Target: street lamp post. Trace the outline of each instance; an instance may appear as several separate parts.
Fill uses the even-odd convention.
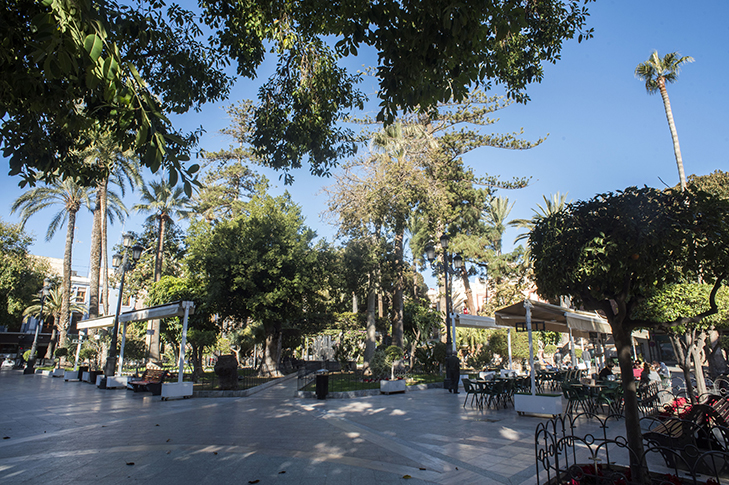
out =
[[[26,368],[24,370],[24,374],[35,374],[34,364],[35,366],[37,347],[37,342],[40,330],[42,327],[44,322],[43,313],[44,302],[50,291],[51,281],[49,278],[44,278],[44,285],[41,291],[40,304],[41,302],[39,320],[36,324],[35,333],[30,355]]]
[[[452,307],[451,288],[449,284],[450,274],[454,274],[463,267],[463,258],[459,255],[455,255],[452,259],[447,251],[450,239],[447,234],[443,234],[440,239],[440,244],[443,251],[443,262],[442,266],[444,275],[444,287],[446,302],[446,334],[447,370],[446,377],[444,381],[444,387],[452,392],[458,393],[458,386],[460,362],[456,354],[456,346],[455,321],[452,317]],[[427,260],[433,265],[436,258],[435,248],[431,243],[425,248]],[[451,258],[453,261],[453,269],[451,266]]]
[[[133,234],[126,232],[123,236],[123,244],[124,248],[123,255],[118,253],[113,255],[112,260],[112,266],[117,269],[121,266],[121,278],[112,334],[109,357],[106,364],[105,373],[107,377],[114,376],[117,358],[117,339],[119,324],[119,317],[121,309],[126,271],[133,269],[136,263],[140,258],[144,248],[139,245],[132,246],[133,242]],[[132,261],[129,261],[129,249],[131,247]]]

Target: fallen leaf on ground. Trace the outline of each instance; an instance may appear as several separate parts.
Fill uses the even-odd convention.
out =
[[[171,439],[167,439],[166,442],[172,441],[171,440]]]
[[[285,471],[280,471],[279,474],[283,474],[287,472]]]
[[[405,475],[401,478],[405,479],[408,479],[413,478],[411,476],[406,474],[407,475]]]
[[[256,479],[257,480],[248,481],[249,484],[254,484],[259,483],[260,480]]]
[[[135,464],[134,462],[127,462],[126,465],[131,466]]]
[[[424,467],[420,467],[419,470],[425,471],[427,469]]]
[[[217,452],[213,452],[214,455],[217,455],[219,453]]]
[[[10,437],[9,436],[5,436],[5,437],[2,438],[4,439],[10,439]]]

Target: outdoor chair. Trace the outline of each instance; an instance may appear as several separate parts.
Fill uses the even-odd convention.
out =
[[[563,383],[562,386],[564,396],[568,399],[568,406],[566,412],[568,414],[577,412],[578,408],[581,407],[583,412],[592,413],[592,401],[590,395],[582,386],[578,386],[567,383]]]
[[[466,392],[466,397],[463,404],[464,409],[467,402],[470,394],[471,397],[471,405],[472,407],[475,399],[477,401],[477,405],[479,404],[478,399],[478,393],[476,388],[470,379],[464,378],[462,380],[465,392]]]

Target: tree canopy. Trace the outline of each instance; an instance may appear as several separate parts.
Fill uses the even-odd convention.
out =
[[[89,181],[103,177],[98,166],[86,165],[68,154],[88,144],[86,133],[95,125],[110,129],[122,150],[134,148],[147,168],[169,170],[171,184],[182,178],[189,196],[198,165],[183,166],[198,133],[185,135],[176,131],[166,114],[184,112],[206,102],[226,98],[233,79],[224,72],[228,62],[235,62],[238,75],[255,78],[269,48],[276,57],[277,69],[260,90],[253,135],[254,145],[267,164],[283,169],[300,166],[307,159],[314,173],[324,173],[339,158],[353,152],[350,134],[339,125],[351,109],[361,107],[365,97],[355,88],[360,78],[339,65],[342,58],[356,55],[362,47],[377,52],[381,104],[379,119],[392,122],[399,110],[433,111],[438,102],[462,99],[472,88],[502,84],[510,98],[527,101],[526,86],[543,78],[543,64],[558,61],[564,41],[577,37],[579,41],[593,34],[586,26],[588,0],[549,0],[450,5],[434,0],[412,4],[388,0],[335,3],[320,0],[239,2],[232,0],[199,3],[200,14],[163,0],[145,0],[129,5],[111,0],[72,1],[68,0],[4,1],[0,16],[0,28],[4,33],[4,46],[0,59],[0,114],[3,119],[0,135],[4,156],[10,157],[11,174],[21,174],[24,183],[73,175]],[[200,23],[210,29],[210,36],[205,40]]]

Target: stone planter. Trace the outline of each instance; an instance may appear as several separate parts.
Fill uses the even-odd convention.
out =
[[[128,380],[128,376],[112,376],[107,377],[106,384],[106,389],[114,389],[119,388],[126,389]]]
[[[64,373],[65,373],[64,369],[60,368],[56,368],[50,373],[51,377],[64,377]]]
[[[380,380],[380,392],[384,394],[401,393],[406,392],[406,380]]]
[[[185,398],[190,398],[193,394],[193,382],[173,382],[169,383],[163,383],[161,389],[161,398],[164,402],[170,399]]]
[[[553,394],[549,395],[545,394],[538,395],[524,394],[514,394],[514,405],[515,409],[519,415],[531,414],[542,415],[550,415],[554,416],[564,414],[565,402],[561,394]]]
[[[79,374],[78,370],[68,370],[64,371],[64,380],[67,381],[78,381],[79,379]]]

